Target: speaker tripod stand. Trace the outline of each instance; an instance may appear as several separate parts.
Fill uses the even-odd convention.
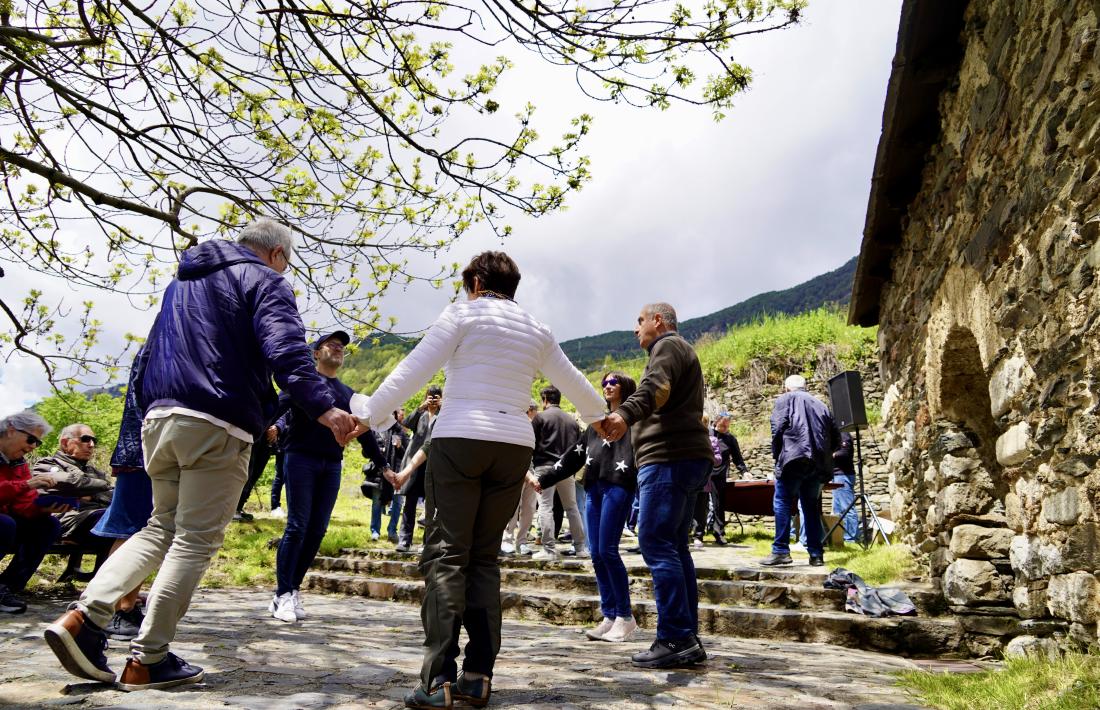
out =
[[[841,525],[848,514],[858,502],[860,508],[860,536],[858,542],[864,550],[871,547],[877,537],[881,536],[884,544],[889,544],[889,536],[865,492],[864,486],[863,467],[860,432],[859,426],[855,426],[856,458],[857,465],[856,470],[859,487],[859,493],[853,496],[853,500],[839,515],[839,519],[827,532],[824,539],[828,541],[837,527]],[[868,515],[872,524],[868,526]]]

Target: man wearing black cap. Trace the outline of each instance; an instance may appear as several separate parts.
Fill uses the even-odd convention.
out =
[[[305,617],[299,591],[305,574],[313,562],[326,531],[340,487],[344,450],[326,430],[293,404],[288,411],[276,424],[279,434],[285,434],[284,476],[287,495],[287,524],[277,552],[276,565],[277,588],[268,610],[276,619],[290,623]],[[354,390],[335,377],[344,360],[345,346],[351,341],[346,331],[336,330],[321,337],[312,344],[318,372],[323,378],[337,406],[347,408]],[[383,472],[389,469],[373,432],[367,431],[358,438],[364,454]]]

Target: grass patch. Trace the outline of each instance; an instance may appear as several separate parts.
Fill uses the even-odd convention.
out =
[[[839,548],[826,547],[824,555],[827,569],[843,567],[859,575],[869,584],[876,586],[905,580],[917,573],[916,562],[909,547],[904,545],[876,545],[865,551],[860,546],[852,544]],[[737,533],[729,536],[729,542],[747,546],[754,557],[764,558],[770,554],[774,535],[772,530],[760,525],[746,526],[744,534]],[[792,549],[791,556],[797,560],[808,560],[808,553]]]
[[[1009,658],[1002,669],[971,674],[935,673],[919,671],[901,673],[900,683],[927,705],[944,710],[1020,710],[1076,710],[1100,707],[1100,656],[1075,653],[1051,659],[1041,657]]]
[[[845,314],[836,309],[820,308],[813,311],[793,316],[765,316],[753,323],[731,329],[724,337],[711,341],[703,341],[698,344],[697,351],[706,380],[712,386],[720,386],[728,375],[740,376],[754,359],[761,359],[776,363],[784,361],[812,372],[819,346],[835,345],[835,356],[843,365],[851,367],[874,352],[876,347],[877,329],[847,325]]]

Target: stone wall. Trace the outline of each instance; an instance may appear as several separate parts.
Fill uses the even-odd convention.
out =
[[[998,635],[1022,634],[1010,646],[1019,649],[1096,643],[1100,560],[1100,340],[1093,325],[1100,314],[1100,288],[1094,276],[1100,264],[1100,57],[1097,47],[1098,2],[1079,0],[969,2],[964,33],[965,51],[958,82],[940,96],[941,139],[930,154],[891,265],[893,275],[881,298],[879,331],[882,379],[886,387],[883,415],[894,492],[891,507],[907,541],[922,552],[927,576],[941,586],[954,611],[968,616],[972,631],[987,635],[990,651],[999,646]]]
[[[829,378],[846,369],[837,359],[829,346],[821,346],[815,356],[803,362],[795,362],[785,359],[781,362],[755,361],[742,376],[728,378],[720,387],[708,387],[705,410],[712,418],[722,410],[732,414],[733,428],[750,472],[745,478],[766,479],[775,470],[770,445],[770,417],[775,400],[782,392],[782,382],[789,374],[811,372],[808,382],[808,390],[828,405],[830,401],[826,384]],[[889,511],[891,495],[881,427],[861,431],[866,492],[878,510]],[[872,356],[858,363],[854,367],[861,375],[866,406],[869,416],[876,417],[883,397],[877,357]],[[825,492],[824,510],[831,511],[831,494]]]

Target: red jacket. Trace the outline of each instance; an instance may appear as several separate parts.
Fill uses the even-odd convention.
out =
[[[27,486],[26,482],[31,476],[29,465],[25,461],[21,460],[16,462],[0,462],[0,514],[4,514],[26,518],[49,514],[34,502],[38,495],[38,491]]]

